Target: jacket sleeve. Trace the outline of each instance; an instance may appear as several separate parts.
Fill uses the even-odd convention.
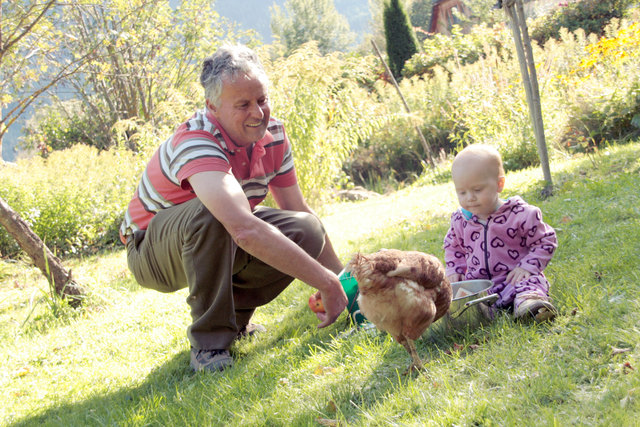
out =
[[[451,225],[444,239],[444,246],[446,273],[447,277],[453,274],[466,274],[466,265],[465,252],[463,247],[462,236],[458,236],[456,229],[462,230],[462,227],[456,227],[456,224],[460,224],[461,219],[460,214],[457,210],[451,217]]]
[[[535,207],[531,207],[526,214],[524,221],[521,225],[523,245],[529,248],[528,253],[520,261],[518,266],[534,274],[542,272],[546,267],[550,261],[557,247],[557,237],[554,229],[542,221],[542,214],[539,208]]]

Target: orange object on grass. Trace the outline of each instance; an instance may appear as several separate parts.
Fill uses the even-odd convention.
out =
[[[311,310],[315,313],[321,312],[325,312],[324,306],[320,295],[312,294],[309,298],[309,306]]]

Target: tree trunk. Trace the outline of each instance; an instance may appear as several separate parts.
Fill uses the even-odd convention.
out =
[[[72,280],[71,271],[67,272],[62,265],[61,260],[54,255],[46,246],[38,236],[33,232],[25,221],[0,197],[0,223],[7,231],[18,243],[21,248],[31,257],[35,264],[43,273],[58,295],[68,299],[69,304],[74,307],[80,305],[83,293],[82,288]]]

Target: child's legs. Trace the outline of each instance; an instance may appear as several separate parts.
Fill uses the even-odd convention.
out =
[[[549,301],[549,283],[543,274],[530,275],[527,279],[526,279],[514,285],[510,284],[503,284],[502,289],[496,289],[500,297],[495,304],[499,307],[508,308],[517,308],[524,300],[531,299]]]
[[[513,304],[515,309],[519,307],[524,300],[531,299],[546,301],[549,301],[549,283],[543,274],[539,274],[537,275],[533,275],[523,281],[519,282],[516,286],[516,293]]]

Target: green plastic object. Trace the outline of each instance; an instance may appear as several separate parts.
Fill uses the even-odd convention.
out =
[[[360,311],[357,299],[359,293],[357,280],[348,272],[344,270],[338,276],[348,299],[347,307],[349,315],[353,322],[358,325],[366,321],[366,319]]]

